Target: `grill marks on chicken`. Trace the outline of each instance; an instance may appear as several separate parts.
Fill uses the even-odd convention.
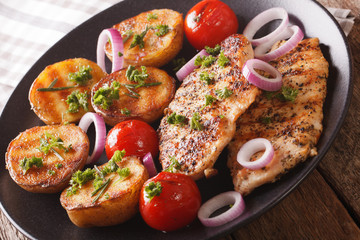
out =
[[[251,45],[245,37],[241,35],[233,35],[222,42],[221,48],[225,56],[230,60],[227,66],[221,67],[216,63],[207,68],[200,68],[194,71],[185,78],[181,86],[177,91],[173,100],[165,111],[165,115],[160,124],[158,131],[160,139],[160,152],[159,159],[164,169],[168,168],[172,162],[171,159],[174,158],[180,163],[180,167],[177,171],[188,175],[195,179],[214,174],[216,171],[213,166],[219,155],[224,148],[231,140],[235,132],[235,124],[236,120],[254,101],[256,97],[261,91],[249,83],[241,74],[241,68],[247,59],[253,58],[253,51]],[[187,120],[182,124],[169,124],[166,119],[174,113],[185,116]],[[200,117],[199,122],[203,126],[203,130],[195,130],[190,127],[190,123],[192,118],[197,112]],[[217,90],[224,90],[225,87],[233,93],[227,98],[223,99],[217,95]],[[200,74],[207,72],[212,78],[211,84],[208,84],[204,81],[200,79]],[[206,95],[210,95],[217,99],[211,104],[205,107],[206,99]]]
[[[266,183],[275,181],[282,175],[299,163],[317,154],[316,145],[322,131],[323,105],[326,94],[326,80],[328,76],[328,64],[321,52],[318,38],[314,38],[301,41],[296,48],[270,63],[279,70],[283,77],[283,85],[295,89],[297,89],[298,93],[294,101],[282,101],[275,97],[270,98],[268,93],[264,93],[259,96],[251,107],[241,116],[237,122],[237,128],[235,136],[229,145],[228,166],[230,168],[235,190],[245,195],[251,192],[255,188]],[[258,137],[266,138],[272,143],[275,153],[273,160],[264,168],[257,170],[249,170],[241,167],[238,163],[236,159],[238,151],[245,142]]]

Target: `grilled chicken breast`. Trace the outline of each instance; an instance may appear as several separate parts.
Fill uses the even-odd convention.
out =
[[[50,193],[59,192],[67,186],[72,174],[84,166],[88,157],[90,144],[86,133],[80,128],[71,123],[67,125],[57,125],[37,126],[26,130],[18,135],[15,139],[11,141],[7,149],[5,159],[6,163],[6,167],[9,171],[11,178],[21,187],[27,191],[41,193]]]
[[[212,175],[215,171],[213,166],[219,155],[232,138],[235,132],[235,123],[237,119],[251,104],[260,93],[259,89],[252,85],[242,76],[241,71],[243,65],[247,59],[253,58],[253,51],[250,42],[243,36],[238,34],[229,37],[221,43],[221,51],[229,60],[228,64],[223,67],[219,65],[219,59],[209,67],[201,67],[195,70],[186,77],[177,91],[173,100],[165,111],[165,115],[161,122],[158,130],[160,142],[160,150],[159,159],[164,169],[174,164],[174,158],[181,165],[177,167],[177,171],[189,175],[195,180],[202,177]],[[183,116],[183,122],[176,124],[170,124],[168,120],[176,115]],[[207,82],[203,79],[207,73],[211,80]],[[229,90],[226,95],[224,89]]]
[[[322,131],[323,108],[323,104],[326,94],[326,80],[328,76],[328,64],[323,56],[319,46],[319,41],[317,38],[302,40],[295,49],[270,63],[279,70],[283,77],[283,85],[297,94],[296,98],[292,101],[284,101],[282,94],[265,92],[258,97],[253,105],[241,116],[237,122],[237,128],[235,136],[229,145],[228,166],[230,168],[235,190],[245,195],[251,192],[255,188],[266,183],[275,181],[283,174],[296,165],[309,157],[317,154],[316,145]],[[236,158],[239,150],[244,143],[254,138],[259,138],[259,137],[268,139],[272,143],[275,153],[271,162],[263,168],[256,170],[250,170],[241,167]]]

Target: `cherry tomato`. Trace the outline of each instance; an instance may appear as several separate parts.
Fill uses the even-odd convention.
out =
[[[109,132],[106,139],[105,149],[108,159],[112,159],[111,158],[116,150],[121,150],[125,149],[126,153],[125,157],[126,156],[134,155],[143,158],[150,151],[154,158],[158,153],[159,149],[159,142],[158,137],[156,132],[150,125],[145,122],[137,120],[129,120],[127,121],[121,122],[114,126]]]
[[[152,228],[162,231],[171,231],[179,229],[191,223],[196,217],[201,204],[201,199],[200,192],[196,184],[192,178],[186,175],[180,173],[160,172],[159,174],[149,180],[144,184],[140,194],[140,199],[139,206],[140,212],[145,222]]]
[[[237,32],[238,28],[238,21],[236,15],[230,7],[224,3],[218,0],[203,0],[192,7],[185,17],[185,21],[184,25],[186,37],[192,46],[199,50],[203,49],[206,46],[213,47],[218,44],[227,37]]]

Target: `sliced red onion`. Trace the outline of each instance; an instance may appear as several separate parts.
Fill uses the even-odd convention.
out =
[[[108,28],[110,29],[104,29],[100,34],[98,39],[97,48],[97,64],[102,68],[104,72],[106,72],[105,63],[105,47],[109,39],[110,39],[111,44],[112,48],[112,68],[111,72],[114,72],[123,68],[124,57],[123,56],[124,52],[123,40],[120,33],[116,29],[112,28]]]
[[[102,117],[95,113],[91,112],[87,112],[81,119],[79,123],[79,127],[86,133],[88,129],[91,124],[94,123],[95,129],[95,140],[94,149],[92,153],[88,158],[86,164],[92,164],[96,162],[100,157],[102,154],[104,150],[106,138],[106,128],[105,123]]]
[[[280,34],[274,38],[265,43],[260,45],[255,48],[254,53],[255,57],[262,60],[267,62],[275,59],[285,54],[297,46],[298,43],[303,39],[304,35],[301,29],[297,26],[291,26],[286,29]],[[288,39],[285,43],[278,48],[270,52],[267,51],[276,43],[276,42],[282,40],[286,40],[284,39]]]
[[[194,69],[198,67],[199,66],[195,66],[195,61],[198,56],[206,56],[210,55],[206,52],[205,48],[198,53],[190,60],[180,69],[176,72],[176,75],[179,81],[183,81],[184,78],[191,73]]]
[[[157,171],[151,154],[150,152],[146,154],[143,158],[143,163],[149,174],[149,176],[150,178],[156,175],[157,175]]]
[[[222,225],[227,223],[233,220],[237,217],[241,215],[245,208],[245,204],[243,198],[239,192],[232,191],[228,191],[220,194],[212,198],[203,204],[200,208],[198,212],[198,217],[202,224],[209,227],[213,227]],[[218,215],[214,217],[210,217],[210,215],[219,209],[228,205],[232,206],[225,212]]]
[[[282,85],[282,76],[280,72],[275,68],[269,64],[261,60],[257,59],[249,59],[251,60],[247,60],[242,69],[242,73],[247,80],[254,85],[261,89],[268,91],[276,91],[280,89]],[[270,74],[273,78],[268,78],[261,75],[254,70],[257,69],[262,70]]]
[[[242,167],[247,168],[252,170],[256,170],[262,168],[268,164],[269,163],[270,163],[273,158],[274,154],[274,150],[272,145],[271,145],[270,141],[264,138],[256,138],[247,142],[242,146],[237,155],[237,160]],[[258,152],[264,150],[266,150],[265,151],[262,156],[258,159],[254,161],[250,161],[251,156]]]
[[[248,23],[243,32],[243,35],[246,36],[253,46],[257,46],[266,42],[273,38],[282,32],[287,26],[289,22],[288,14],[285,9],[278,7],[274,7],[276,8],[271,8],[267,10],[266,10],[259,14]],[[253,39],[253,38],[258,30],[266,24],[277,19],[282,19],[282,21],[278,27],[272,32],[265,36],[257,39]]]

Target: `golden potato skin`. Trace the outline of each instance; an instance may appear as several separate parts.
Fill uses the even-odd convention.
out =
[[[114,80],[122,84],[137,84],[127,79],[126,74],[126,68],[113,73],[104,78],[95,85],[94,86],[91,93],[92,103],[95,112],[102,116],[107,124],[113,126],[122,121],[132,119],[136,119],[151,123],[160,118],[163,114],[164,110],[168,105],[174,96],[176,88],[175,80],[164,71],[157,68],[150,67],[146,67],[149,77],[144,81],[147,83],[161,82],[161,85],[146,87],[141,87],[134,90],[141,96],[138,98],[128,96],[129,92],[123,85],[119,91],[119,99],[113,101],[113,104],[106,110],[99,105],[95,105],[93,101],[93,97],[96,91],[103,86],[108,85],[109,87]],[[120,111],[125,108],[131,111],[129,115],[124,114]],[[136,68],[141,72],[140,67]]]
[[[128,38],[124,44],[124,68],[129,65],[146,66],[160,67],[166,64],[178,54],[182,47],[184,34],[183,25],[183,19],[182,14],[170,9],[155,9],[150,11],[144,12],[134,17],[125,20],[113,26],[116,29],[121,33],[121,35],[126,37],[125,33],[130,30],[134,33],[131,37]],[[155,33],[155,29],[150,29],[145,36],[144,39],[145,44],[143,48],[136,47],[130,48],[131,43],[135,34],[140,34],[145,30],[146,26],[155,26],[160,25],[169,25],[170,30],[167,34],[159,37]],[[112,59],[112,54],[110,44],[107,44],[106,49],[106,53],[109,58]],[[148,14],[156,14],[157,19],[148,19]]]
[[[80,128],[72,124],[67,125],[57,125],[37,126],[29,129],[19,134],[16,138],[12,140],[8,146],[5,158],[7,168],[11,177],[19,186],[28,191],[38,193],[52,193],[59,192],[67,186],[73,172],[83,168],[89,155],[89,140],[85,132]],[[51,151],[46,155],[37,149],[40,145],[40,139],[45,132],[62,139],[66,148],[71,144],[72,148],[66,154],[64,150],[58,150],[58,152],[65,160],[60,159]],[[25,158],[23,157],[31,158],[34,156],[43,158],[43,167],[39,168],[35,166],[32,167],[24,174],[19,162]],[[54,175],[49,174],[49,170],[55,171]],[[62,167],[57,168],[55,164],[62,164]]]
[[[60,197],[61,204],[66,211],[70,219],[76,226],[81,227],[106,226],[116,225],[126,221],[135,215],[138,211],[138,203],[141,189],[144,183],[148,178],[148,172],[138,158],[133,156],[123,158],[121,162],[117,163],[120,168],[128,167],[130,170],[130,175],[122,180],[118,181],[119,175],[115,172],[107,175],[106,179],[111,178],[112,180],[104,193],[94,204],[92,200],[96,197],[91,197],[91,194],[94,190],[93,181],[88,182],[74,195],[67,196],[67,191],[65,188]],[[100,170],[109,163],[106,163],[98,167]],[[104,195],[108,194],[108,198]]]
[[[46,67],[33,82],[29,92],[29,99],[32,109],[39,118],[45,123],[49,125],[52,124],[57,124],[69,122],[78,122],[82,116],[86,113],[81,107],[78,113],[71,113],[67,111],[69,106],[65,101],[72,92],[77,90],[88,93],[88,101],[89,111],[93,111],[90,101],[90,93],[93,85],[106,75],[100,67],[95,63],[89,60],[82,58],[74,58],[55,63]],[[46,92],[38,91],[39,88],[46,88],[57,78],[58,80],[54,87],[63,87],[76,85],[75,83],[68,80],[69,73],[77,72],[81,66],[90,66],[92,70],[91,72],[92,78],[88,81],[86,85],[59,91]]]

